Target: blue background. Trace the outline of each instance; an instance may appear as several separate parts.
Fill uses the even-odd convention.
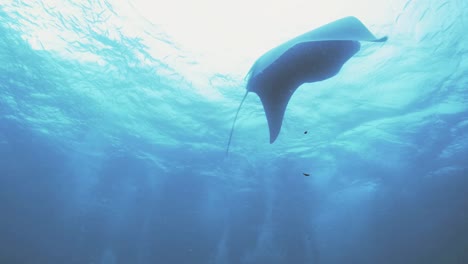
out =
[[[126,36],[111,22],[120,17],[108,1],[90,1],[72,5],[77,13],[47,6],[38,1],[11,1],[0,6],[0,263],[54,264],[59,263],[113,264],[117,263],[158,264],[239,263],[301,264],[330,263],[430,263],[459,264],[468,263],[468,74],[467,1],[441,1],[417,0],[404,3],[387,24],[366,23],[378,36],[389,35],[389,40],[382,44],[364,44],[360,52],[347,63],[339,75],[330,80],[302,86],[291,99],[277,143],[268,144],[268,131],[262,107],[256,95],[250,93],[240,113],[228,159],[224,154],[232,119],[245,90],[243,76],[248,70],[233,73],[192,71],[190,78],[180,65],[201,65],[196,61],[184,64],[187,57],[167,35],[155,35],[151,23],[145,24],[155,39],[181,54],[177,57],[156,56],[142,36]],[[50,42],[33,40],[39,28],[62,40],[55,49]]]

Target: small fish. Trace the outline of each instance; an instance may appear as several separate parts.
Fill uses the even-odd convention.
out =
[[[304,134],[307,134],[308,132],[309,131],[304,131]]]
[[[311,175],[307,173],[303,173],[304,176],[309,176]]]

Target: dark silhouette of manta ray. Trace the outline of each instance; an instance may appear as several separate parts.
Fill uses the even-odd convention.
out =
[[[360,41],[379,42],[387,41],[387,37],[377,38],[355,17],[345,17],[308,32],[286,42],[262,55],[254,64],[247,75],[247,90],[237,110],[233,123],[226,152],[228,153],[236,120],[241,107],[248,93],[253,92],[258,95],[263,105],[269,127],[270,137],[270,143],[274,142],[280,132],[285,111],[291,97],[298,87],[305,83],[318,82],[335,76],[346,62],[360,50]]]

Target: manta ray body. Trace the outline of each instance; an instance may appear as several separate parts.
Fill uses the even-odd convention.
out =
[[[227,148],[228,152],[237,116],[248,93],[253,92],[258,95],[263,105],[268,124],[270,136],[270,143],[274,142],[279,134],[287,105],[291,97],[298,87],[305,83],[317,82],[328,79],[336,75],[345,63],[360,50],[360,41],[377,42],[385,42],[388,37],[376,38],[356,17],[345,17],[298,36],[265,53],[254,63],[247,76],[247,90],[237,110],[232,127]]]

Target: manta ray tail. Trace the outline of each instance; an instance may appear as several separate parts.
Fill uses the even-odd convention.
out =
[[[234,119],[230,133],[230,134],[226,150],[226,157],[228,154],[230,145],[234,129],[237,118],[240,111],[241,107],[245,100],[249,91],[247,90],[238,108],[235,116]]]

